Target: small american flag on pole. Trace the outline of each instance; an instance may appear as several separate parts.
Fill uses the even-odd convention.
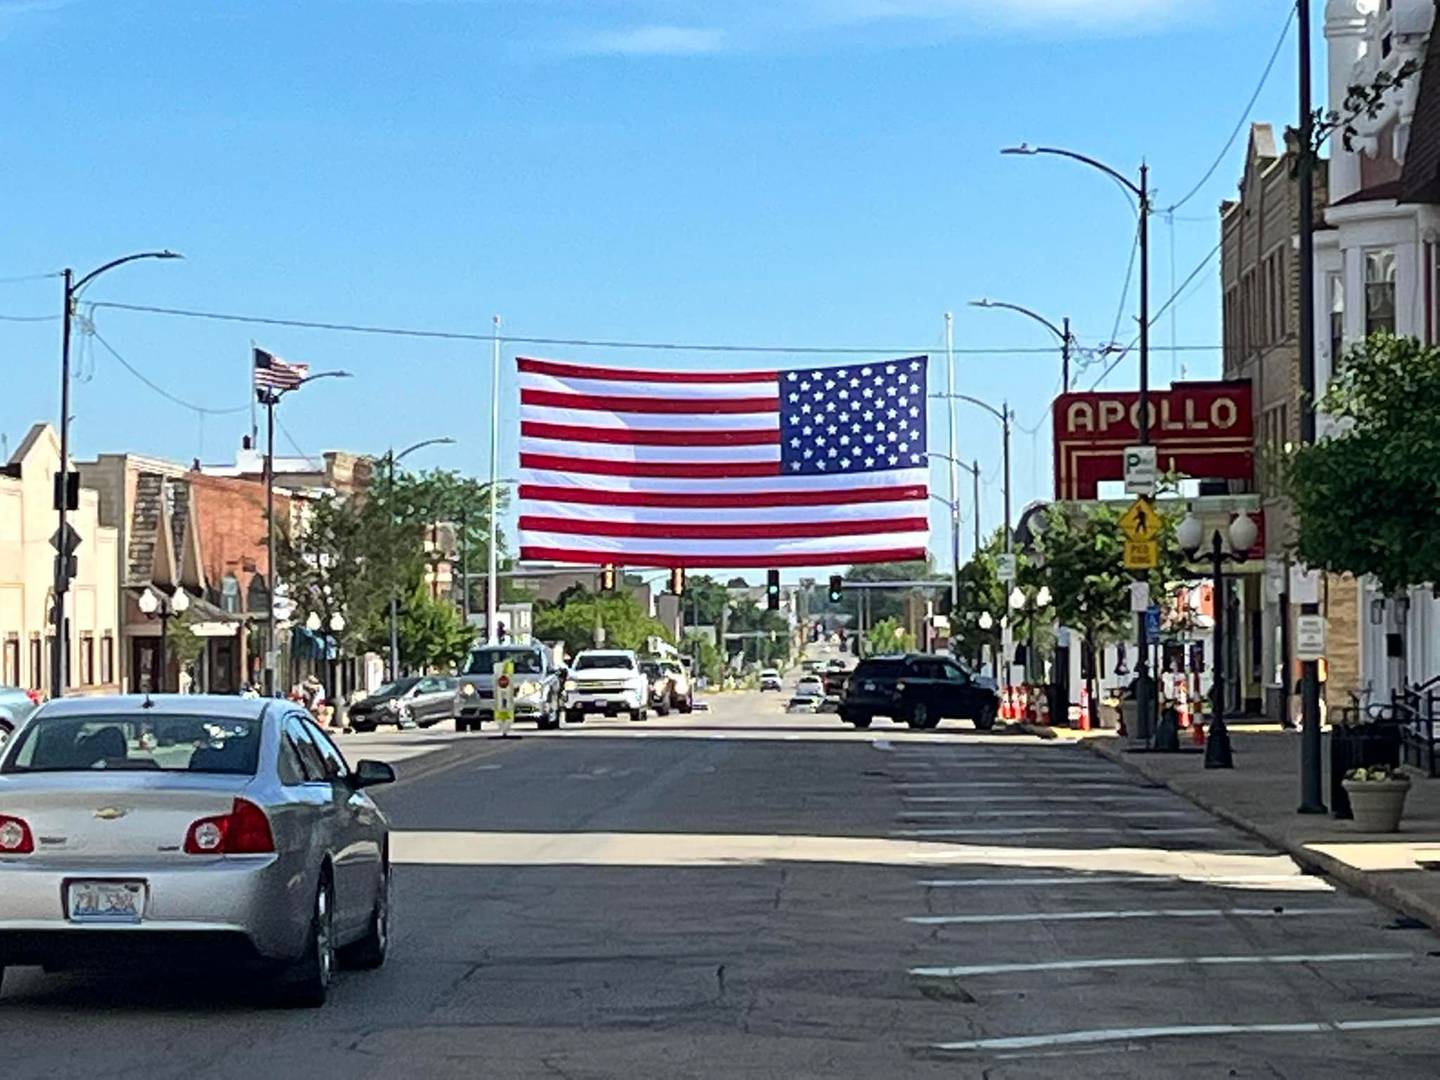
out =
[[[928,543],[928,464],[926,456],[926,357],[751,373],[638,370],[520,358],[520,553],[522,559],[648,567],[748,568],[839,565],[924,558]]]
[[[256,346],[253,351],[253,383],[257,392],[294,390],[308,377],[309,371],[308,365],[287,362]]]

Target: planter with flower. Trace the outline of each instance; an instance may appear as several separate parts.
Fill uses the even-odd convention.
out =
[[[1366,832],[1396,832],[1402,817],[1405,799],[1410,789],[1410,780],[1407,774],[1393,766],[1384,765],[1349,770],[1342,785],[1350,801],[1356,829]]]

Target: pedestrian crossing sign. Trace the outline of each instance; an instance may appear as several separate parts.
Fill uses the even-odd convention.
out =
[[[1129,541],[1153,543],[1157,540],[1162,526],[1162,521],[1151,502],[1143,497],[1137,499],[1120,519],[1121,530]]]
[[[1127,539],[1124,544],[1124,568],[1130,570],[1150,570],[1158,566],[1159,558],[1159,546],[1157,541],[1151,540],[1133,540]]]

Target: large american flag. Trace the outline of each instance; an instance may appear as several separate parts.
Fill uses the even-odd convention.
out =
[[[297,388],[309,374],[309,365],[287,362],[256,346],[253,351],[253,379],[255,390],[262,392],[272,390],[289,390]]]
[[[928,468],[926,454],[926,356],[779,371],[713,372],[626,369],[520,358],[520,550],[521,559],[644,567],[754,568],[835,565],[924,558],[928,542]]]

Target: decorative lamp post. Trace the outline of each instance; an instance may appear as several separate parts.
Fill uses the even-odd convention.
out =
[[[171,618],[185,613],[190,605],[190,597],[183,587],[177,587],[171,597],[165,597],[147,587],[136,602],[140,610],[149,619],[159,618],[161,625],[158,650],[158,672],[155,679],[157,693],[164,692],[167,667],[168,622]]]
[[[329,658],[330,678],[330,697],[335,725],[343,729],[348,725],[344,713],[339,674],[339,663],[341,652],[341,637],[346,625],[345,619],[341,613],[337,612],[331,615],[329,623],[332,645]]]
[[[1192,560],[1207,557],[1211,563],[1213,623],[1213,643],[1211,705],[1211,725],[1206,742],[1205,768],[1233,768],[1232,746],[1224,717],[1224,614],[1223,610],[1224,564],[1228,562],[1245,562],[1258,537],[1258,528],[1243,510],[1224,533],[1218,528],[1212,531],[1208,555],[1201,555],[1205,531],[1198,517],[1191,510],[1177,527],[1176,537],[1179,548]]]

